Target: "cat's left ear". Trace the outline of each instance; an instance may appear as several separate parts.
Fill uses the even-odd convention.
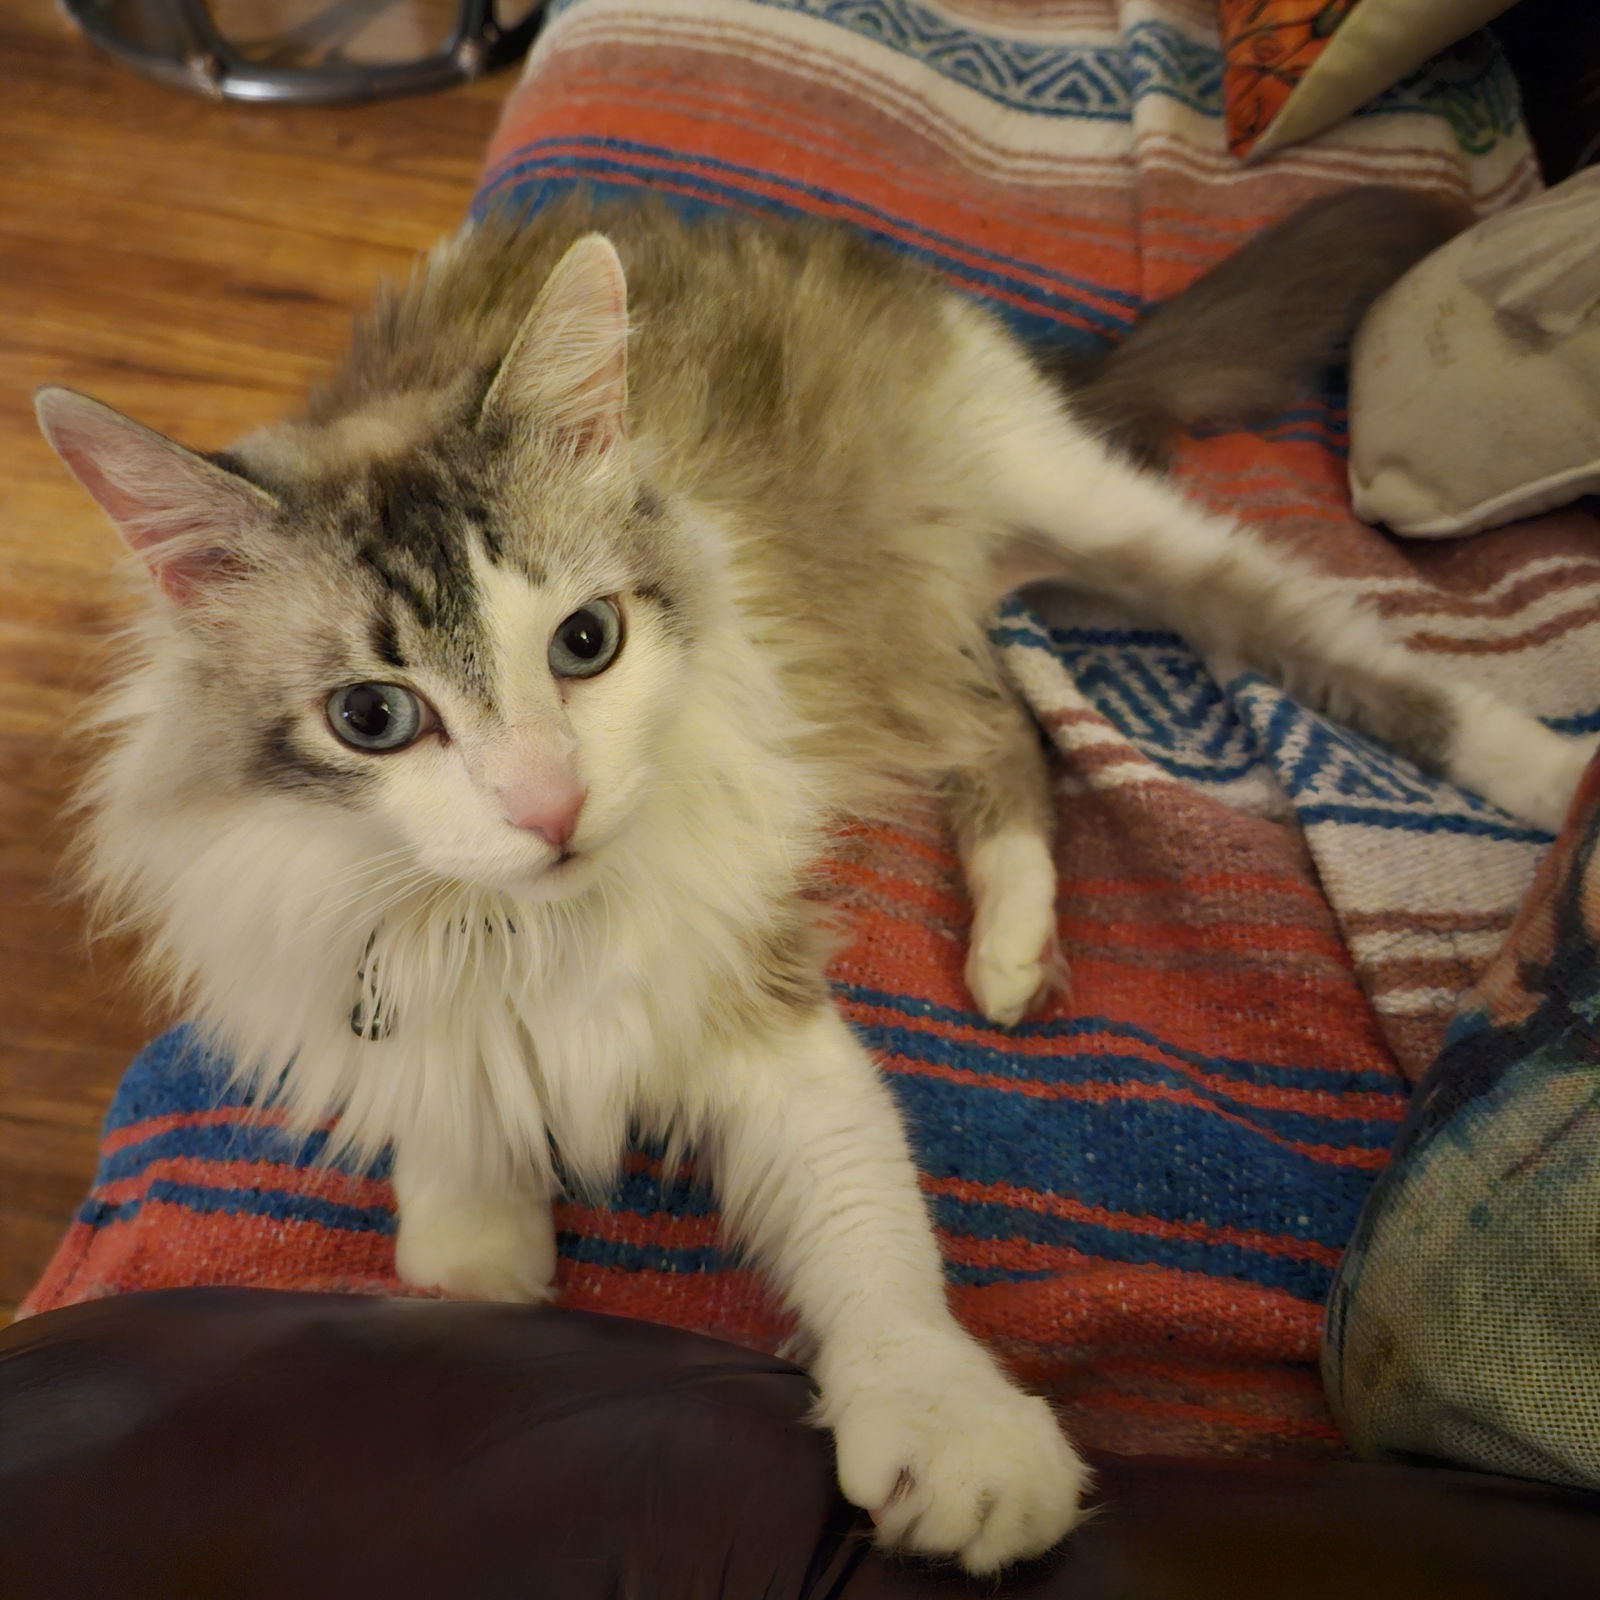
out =
[[[625,439],[627,309],[625,276],[615,248],[605,236],[597,233],[580,238],[560,260],[521,326],[485,400],[482,415],[532,420],[555,431],[581,456],[618,447]]]

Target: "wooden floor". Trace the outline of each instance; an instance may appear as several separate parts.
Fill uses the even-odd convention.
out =
[[[440,95],[347,110],[267,110],[218,105],[144,82],[91,50],[47,0],[8,0],[0,23],[0,657],[0,1322],[37,1275],[91,1177],[99,1119],[123,1064],[155,1023],[126,979],[123,952],[87,948],[80,910],[58,890],[62,803],[74,766],[71,719],[95,686],[95,649],[112,619],[113,533],[38,439],[29,393],[48,380],[83,389],[200,448],[215,448],[272,415],[324,367],[369,288],[460,219],[480,156],[513,76]]]

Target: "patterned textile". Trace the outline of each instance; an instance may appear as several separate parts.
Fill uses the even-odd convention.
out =
[[[1223,82],[1228,148],[1236,157],[1248,157],[1276,121],[1278,125],[1262,152],[1307,138],[1350,117],[1420,110],[1450,117],[1465,150],[1479,152],[1500,135],[1506,109],[1504,67],[1490,40],[1472,35],[1495,11],[1494,1],[1463,16],[1458,0],[1434,0],[1431,9],[1412,0],[1219,0],[1218,10],[1225,60]],[[1359,3],[1364,4],[1361,42],[1348,32],[1332,52],[1327,48]],[[1365,129],[1351,135],[1363,142]]]
[[[1025,1376],[1051,1391],[1083,1441],[1126,1450],[1325,1451],[1339,1448],[1313,1365],[1329,1278],[1406,1107],[1405,1072],[1430,1060],[1449,1009],[1508,924],[1545,840],[1301,711],[1259,680],[1218,683],[1178,639],[1060,596],[1038,610],[1008,609],[996,640],[1061,753],[1060,931],[1074,986],[1044,1017],[1007,1035],[976,1016],[960,979],[967,903],[935,818],[842,839],[834,874],[857,934],[833,972],[842,1008],[882,1057],[912,1126],[961,1315]],[[1197,0],[945,0],[575,0],[555,12],[491,148],[482,203],[532,205],[581,181],[612,194],[650,187],[685,206],[842,217],[919,256],[1032,334],[1090,348],[1305,197],[1379,179],[1452,192],[1487,210],[1529,193],[1537,180],[1502,76],[1472,102],[1473,154],[1441,107],[1361,119],[1359,138],[1244,172],[1225,154],[1214,8]],[[328,1173],[246,1118],[180,1034],[140,1059],[111,1112],[101,1178],[30,1308],[138,1287],[197,1281],[393,1289],[390,1199],[380,1174]],[[1345,501],[1340,400],[1329,393],[1257,434],[1196,440],[1176,469],[1201,500],[1235,509],[1326,565],[1330,583],[1370,594],[1412,646],[1573,726],[1596,723],[1592,658],[1600,573],[1589,524],[1573,517],[1414,554],[1353,523]],[[641,1152],[609,1206],[562,1210],[562,1284],[568,1301],[771,1344],[782,1324],[759,1284],[720,1253],[707,1200]]]
[[[1238,157],[1247,154],[1320,55],[1358,0],[1222,0],[1219,9],[1226,64],[1224,74],[1228,147]]]
[[[1352,1440],[1368,1452],[1422,1457],[1600,1489],[1600,936],[1600,767],[1596,763],[1556,848],[1548,854],[1508,940],[1468,997],[1442,1054],[1420,1087],[1391,1165],[1375,1187],[1334,1286],[1324,1360],[1329,1389]]]

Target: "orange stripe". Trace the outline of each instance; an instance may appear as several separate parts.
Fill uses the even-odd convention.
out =
[[[691,78],[636,72],[620,88],[614,63],[604,77],[568,71],[532,116],[497,135],[488,166],[490,185],[499,185],[521,149],[558,131],[577,141],[573,121],[592,130],[588,139],[620,136],[748,168],[756,151],[773,170],[802,174],[809,183],[847,193],[871,194],[891,212],[909,216],[921,211],[924,224],[948,235],[952,210],[970,213],[967,229],[992,238],[997,222],[1034,240],[1049,239],[1038,224],[1052,215],[1071,228],[1077,260],[1088,250],[1119,256],[1123,270],[1103,276],[1135,289],[1141,243],[1123,222],[1102,222],[1037,203],[1038,182],[998,179],[961,161],[919,166],[938,175],[934,181],[907,182],[903,168],[890,161],[867,163],[858,123],[840,129],[805,117],[765,86],[747,95],[719,84],[711,93],[696,96]],[[951,125],[943,118],[926,118],[911,128],[902,114],[862,97],[867,121],[891,120],[921,146],[945,145]],[[1027,263],[1050,261],[1062,251],[1036,245],[1020,250],[1017,274],[1050,285],[1049,273]],[[1109,290],[1102,292],[1110,308],[1125,318],[1129,308],[1116,305]],[[1006,155],[991,146],[996,163],[1005,163]],[[786,76],[782,63],[772,62],[773,70]]]
[[[1235,916],[1206,923],[1171,921],[1121,921],[1076,911],[1060,919],[1063,940],[1090,936],[1134,950],[1194,951],[1216,949],[1247,954],[1266,951],[1329,956],[1343,964],[1347,954],[1344,943],[1325,929],[1285,922],[1253,921]]]
[[[149,1199],[133,1219],[113,1221],[93,1231],[93,1243],[78,1262],[72,1293],[66,1284],[52,1284],[58,1295],[53,1304],[88,1296],[80,1291],[86,1282],[92,1295],[201,1284],[296,1288],[359,1284],[395,1294],[408,1292],[394,1276],[392,1235],[328,1229],[314,1222],[246,1214],[196,1216],[187,1206]]]
[[[844,197],[829,203],[809,197],[804,209],[810,215],[850,222],[861,228],[898,237],[904,245],[940,251],[942,275],[978,297],[1060,323],[1097,331],[1095,324],[1070,306],[1052,306],[981,280],[975,273],[999,268],[973,265],[966,268],[943,243],[935,246],[903,229],[896,229],[890,219],[866,212],[863,203]],[[639,176],[611,174],[606,181],[680,196],[702,202],[707,198],[703,189],[662,177],[662,171],[675,171],[685,176],[703,176],[725,188],[730,186],[729,176],[701,172],[689,161],[672,161],[659,156],[649,163],[608,151],[607,158],[623,168],[639,168]],[[792,207],[798,204],[795,195],[778,185],[747,179],[736,188],[733,196],[717,200],[725,208],[764,216],[762,207],[740,203],[739,193],[764,197]],[[573,168],[564,169],[553,159],[539,161],[539,181],[560,179],[575,182],[593,179],[593,174]]]
[[[1176,1072],[1218,1097],[1270,1109],[1336,1119],[1398,1122],[1404,1118],[1407,1104],[1401,1095],[1374,1091],[1303,1089],[1260,1084],[1209,1072],[1145,1042],[1106,1030],[1073,1034],[1069,1039],[1005,1035],[1006,1054],[1024,1058],[1061,1055],[1066,1050],[1079,1057],[1109,1052]],[[868,1025],[895,1027],[960,1043],[983,1044],[999,1030],[912,1016],[888,1007],[846,1001],[841,1007],[852,1020]],[[1015,1088],[1016,1092],[1047,1098],[1069,1087],[1056,1080],[981,1073],[978,1069],[927,1063],[957,1075],[957,1081],[969,1081],[983,1088]],[[915,1073],[921,1058],[894,1056]],[[1087,1086],[1094,1089],[1122,1087],[1098,1084]]]
[[[557,1284],[563,1306],[592,1310],[703,1332],[756,1349],[774,1350],[790,1332],[794,1324],[754,1274],[739,1268],[713,1274],[636,1271],[563,1260],[558,1267]]]
[[[394,1209],[393,1191],[386,1181],[351,1175],[333,1168],[254,1161],[218,1161],[194,1157],[182,1156],[153,1160],[136,1175],[94,1186],[91,1197],[108,1205],[121,1205],[144,1196],[156,1181],[183,1182],[214,1189],[234,1188],[257,1191],[276,1191],[299,1194],[354,1206]]]
[[[837,861],[829,868],[829,876],[849,887],[875,890],[884,898],[936,914],[948,920],[966,921],[971,917],[970,903],[965,895],[916,884],[892,873],[869,865]]]
[[[556,1207],[557,1227],[598,1241],[668,1249],[714,1248],[723,1244],[718,1215],[693,1216],[656,1211],[647,1214],[597,1209],[569,1202]]]
[[[276,1110],[263,1110],[247,1105],[218,1107],[210,1110],[174,1113],[143,1119],[107,1133],[101,1143],[101,1155],[109,1155],[167,1133],[188,1128],[259,1125],[281,1128],[285,1120],[283,1112]]]
[[[1231,1246],[1282,1258],[1309,1261],[1332,1268],[1337,1266],[1343,1252],[1319,1242],[1229,1226],[1117,1212],[1063,1196],[1001,1183],[982,1183],[969,1179],[923,1177],[922,1186],[927,1192],[976,1204],[997,1204],[1131,1234],[1217,1246]]]
[[[1222,1361],[1297,1365],[1316,1361],[1323,1315],[1320,1304],[1278,1289],[1186,1269],[1094,1260],[1065,1276],[982,1285],[951,1285],[948,1298],[965,1324],[1005,1352],[1021,1343],[1036,1353],[1054,1353],[1059,1364],[1075,1362],[1084,1349],[1116,1351],[1153,1346],[1184,1349]]]
[[[782,101],[719,84],[713,92],[696,95],[694,84],[672,76],[642,75],[629,81],[635,93],[626,99],[615,98],[616,77],[570,72],[564,75],[563,92],[585,102],[585,119],[592,127],[613,130],[637,126],[639,94],[649,93],[651,110],[686,119],[691,126],[715,132],[717,145],[730,144],[741,166],[749,166],[749,135],[768,140],[786,172],[803,168],[810,183],[820,169],[830,176],[828,187],[858,189],[864,184],[897,197],[897,213],[906,215],[905,199],[915,194],[926,203],[942,234],[951,234],[951,212],[970,213],[966,227],[991,234],[996,220],[1037,234],[1041,219],[1053,213],[1015,197],[1004,179],[987,183],[969,167],[943,168],[932,182],[890,161],[868,161],[877,152],[860,141],[859,130],[803,118]],[[1125,257],[1121,281],[1134,282],[1141,246],[1124,224],[1058,213],[1077,239],[1093,238],[1091,247]],[[1005,269],[1059,294],[1059,279],[1024,258]],[[947,124],[930,118],[923,129],[908,130],[919,143],[938,142]],[[1129,309],[1103,291],[1106,308],[1125,317]],[[545,124],[570,132],[570,119],[546,115]],[[903,127],[904,119],[869,105],[869,117],[890,116]],[[498,165],[517,159],[514,146],[495,158]],[[530,122],[522,144],[542,137]],[[832,154],[825,166],[816,160],[819,151]],[[953,186],[949,177],[965,178],[968,187]],[[1052,260],[1054,251],[1032,259]],[[739,137],[725,139],[735,129]]]
[[[1343,1443],[1342,1435],[1329,1417],[1307,1417],[1281,1413],[1254,1414],[1220,1406],[1202,1406],[1170,1398],[1150,1399],[1101,1391],[1072,1394],[1071,1408],[1091,1412],[1119,1412],[1171,1423],[1182,1420],[1226,1426],[1240,1433],[1259,1437],[1269,1435],[1298,1440]]]
[[[1319,908],[1326,907],[1325,895],[1300,878],[1257,872],[1180,872],[1170,876],[1144,878],[1135,876],[1113,878],[1063,875],[1062,887],[1070,893],[1096,897],[1126,896],[1170,896],[1177,887],[1195,895],[1218,893],[1261,895],[1284,895],[1303,900]]]
[[[1320,1385],[1310,1367],[1235,1364],[1173,1359],[1164,1360],[1133,1355],[1101,1354],[1094,1361],[1096,1380],[1120,1376],[1238,1395],[1274,1394],[1279,1397],[1302,1398],[1309,1392],[1320,1396]]]
[[[1033,1099],[1107,1105],[1130,1102],[1175,1104],[1198,1110],[1244,1130],[1276,1146],[1323,1164],[1376,1172],[1382,1170],[1388,1160],[1388,1150],[1359,1146],[1338,1146],[1290,1139],[1263,1127],[1244,1116],[1226,1110],[1198,1094],[1168,1086],[1131,1083],[1070,1085],[1048,1084],[993,1078],[938,1064],[890,1056],[884,1061],[886,1071],[906,1076],[936,1079],[1015,1093]]]

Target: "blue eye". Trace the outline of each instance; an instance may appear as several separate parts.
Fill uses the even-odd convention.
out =
[[[330,728],[342,742],[360,751],[382,753],[398,750],[414,742],[431,724],[431,712],[415,693],[398,685],[365,682],[345,686],[331,693],[324,710]]]
[[[569,616],[557,627],[550,643],[548,657],[551,669],[558,677],[571,678],[592,677],[604,671],[616,658],[622,642],[621,617],[617,607],[609,600],[597,599]]]

